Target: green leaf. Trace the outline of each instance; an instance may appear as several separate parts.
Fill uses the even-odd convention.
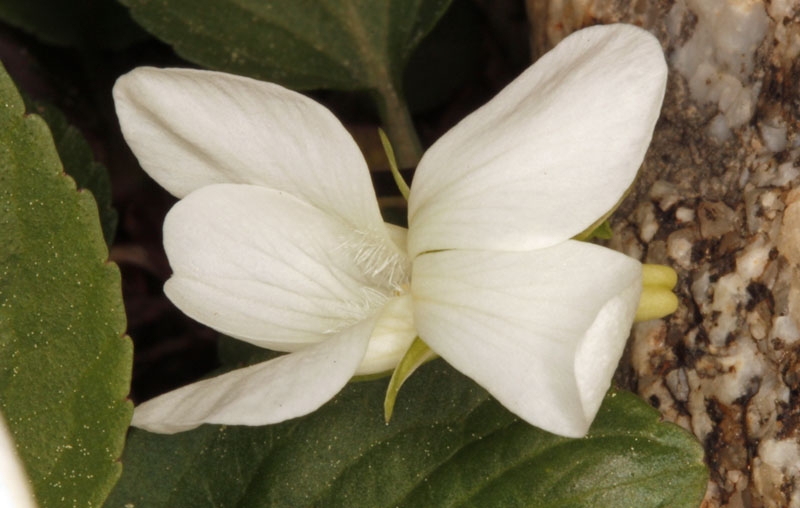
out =
[[[190,432],[169,436],[133,430],[123,457],[126,472],[105,507],[139,506],[152,508],[255,507],[350,507],[503,507],[614,507],[619,506],[688,508],[698,506],[706,487],[707,477],[702,448],[693,437],[675,425],[660,423],[658,412],[630,393],[610,392],[587,439],[559,438],[519,421],[472,382],[438,360],[421,367],[400,393],[391,424],[385,425],[380,410],[386,388],[386,379],[350,384],[335,399],[311,415],[275,426],[255,427],[204,426]]]
[[[112,0],[78,0],[74,1],[54,0],[3,0],[0,4],[0,20],[29,32],[48,44],[93,50],[102,49],[119,50],[146,38],[147,34],[134,23],[124,8]]]
[[[105,167],[94,160],[92,151],[89,145],[77,128],[69,124],[64,114],[54,106],[40,101],[34,101],[23,95],[27,111],[35,113],[42,117],[48,125],[55,143],[58,154],[62,162],[65,172],[74,179],[79,189],[85,189],[90,191],[96,201],[104,237],[108,247],[112,244],[116,229],[118,216],[116,210],[112,206],[112,195],[110,178]]]
[[[216,0],[121,0],[130,7],[133,18],[152,34],[173,46],[177,53],[189,60],[209,68],[278,83],[294,89],[317,89],[366,90],[371,92],[402,167],[414,167],[422,153],[402,94],[402,73],[414,49],[447,9],[452,0],[264,0],[260,1]]]
[[[413,49],[431,29],[450,4],[450,0],[270,0],[244,2],[233,0],[121,0],[130,7],[133,18],[152,34],[170,44],[184,58],[209,68],[276,82],[295,89],[323,88],[353,90],[376,89],[386,82],[397,83]]]
[[[485,52],[485,35],[482,30],[487,21],[484,13],[479,10],[476,2],[466,1],[455,1],[433,29],[413,52],[404,72],[403,87],[412,114],[423,113],[448,102],[459,89],[480,79],[484,64],[478,56]]]
[[[109,262],[92,194],[77,191],[73,180],[65,175],[45,121],[34,115],[26,116],[23,102],[4,69],[0,66],[0,251],[0,408],[5,416],[42,507],[97,506],[105,499],[121,472],[119,458],[132,409],[126,398],[129,388],[132,357],[131,341],[124,336],[125,322],[118,268]]]

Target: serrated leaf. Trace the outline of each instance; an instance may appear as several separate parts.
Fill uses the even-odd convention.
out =
[[[133,18],[152,34],[173,46],[178,53],[189,60],[209,68],[276,82],[295,89],[327,88],[353,90],[378,88],[386,83],[397,83],[413,49],[431,29],[450,4],[450,0],[268,0],[256,2],[244,2],[232,0],[122,0],[130,7]]]
[[[69,124],[64,114],[52,105],[24,97],[27,111],[37,114],[43,118],[48,125],[65,172],[74,179],[78,188],[90,190],[96,202],[105,241],[108,246],[112,244],[117,224],[117,212],[112,206],[112,197],[111,182],[106,168],[101,164],[95,161],[90,146],[77,128]]]
[[[0,411],[5,415],[41,507],[99,506],[122,471],[118,459],[132,412],[126,397],[129,389],[132,355],[131,341],[124,336],[125,322],[118,268],[109,262],[92,194],[77,191],[73,180],[64,174],[51,136],[44,121],[35,115],[25,116],[24,104],[9,77],[0,65],[0,251]]]
[[[708,482],[701,447],[693,437],[675,425],[660,423],[658,412],[630,393],[610,392],[587,438],[574,440],[554,436],[519,421],[472,382],[438,360],[420,368],[400,393],[391,424],[384,424],[380,410],[387,383],[386,379],[350,384],[334,400],[307,417],[274,426],[256,427],[203,426],[193,431],[170,436],[133,430],[123,458],[125,472],[105,507],[147,506],[152,508],[255,507],[350,507],[503,507],[654,507],[689,508],[698,506]]]

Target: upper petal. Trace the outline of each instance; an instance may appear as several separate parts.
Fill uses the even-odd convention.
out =
[[[366,163],[351,136],[328,110],[307,97],[273,84],[224,73],[184,69],[160,69],[141,67],[119,78],[113,92],[117,112],[125,139],[147,173],[172,194],[182,197],[203,186],[216,183],[245,183],[265,186],[290,193],[332,214],[337,214],[358,228],[376,227],[381,220]]]
[[[353,230],[349,225],[290,195],[267,188],[240,184],[218,184],[201,188],[177,203],[167,216],[164,226],[164,246],[174,274],[164,287],[168,297],[187,315],[219,331],[264,347],[292,352],[363,319],[382,307],[395,289],[394,277],[403,277],[405,257],[395,246],[383,229],[372,234]]]
[[[641,287],[641,264],[612,250],[581,242],[568,241],[551,247],[528,252],[446,251],[421,255],[414,261],[412,285],[415,323],[421,339],[456,368],[483,386],[507,408],[531,424],[561,435],[576,437],[586,434],[607,389],[626,342],[637,306]]]
[[[192,429],[204,423],[239,425],[267,425],[304,415],[316,410],[341,390],[352,376],[364,354],[375,319],[371,318],[342,331],[325,341],[298,352],[288,354],[267,362],[236,370],[219,376],[194,383],[145,402],[135,409],[132,425],[154,432],[170,434]]]
[[[436,142],[422,158],[414,178],[409,201],[409,253],[412,258],[422,252],[457,248],[478,249],[528,250],[556,244],[583,231],[614,206],[630,186],[645,155],[663,99],[667,70],[660,43],[646,31],[628,25],[594,26],[572,34],[534,64],[488,103],[467,117]]]

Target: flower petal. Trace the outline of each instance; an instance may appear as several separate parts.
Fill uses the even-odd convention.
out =
[[[0,415],[0,506],[19,508],[34,508],[36,505],[23,465],[16,452],[16,447],[3,418]]]
[[[404,252],[406,248],[407,242],[408,232],[407,228],[395,225],[387,222],[388,223],[384,223],[387,233],[398,249]]]
[[[421,339],[453,366],[479,383],[510,410],[531,424],[561,435],[576,437],[586,434],[607,389],[629,334],[641,288],[641,264],[617,252],[588,243],[568,241],[551,247],[528,252],[446,251],[421,255],[414,262],[412,287],[415,323]]]
[[[368,347],[361,364],[355,375],[367,375],[392,371],[404,355],[417,335],[413,320],[413,309],[411,295],[407,293],[393,298],[386,303],[380,313],[372,334]]]
[[[244,183],[264,186],[290,193],[329,213],[338,215],[359,229],[376,227],[382,222],[366,163],[351,136],[327,109],[310,99],[280,86],[224,73],[184,69],[160,69],[141,67],[119,78],[114,88],[114,101],[124,136],[142,166],[157,182],[174,195],[182,197],[199,188],[213,183]]]
[[[188,385],[141,404],[135,409],[132,425],[153,432],[170,434],[192,429],[204,423],[238,425],[264,425],[276,423],[307,414],[317,409],[339,392],[352,376],[364,354],[375,319],[370,318],[342,331],[325,341],[294,353]]]
[[[366,235],[351,229],[347,224],[285,193],[252,185],[218,184],[201,188],[177,203],[169,213],[164,223],[164,245],[174,274],[165,287],[166,295],[187,315],[219,331],[263,347],[284,351],[293,351],[324,339],[324,335],[338,331],[371,315],[391,297],[398,283],[393,277],[405,280],[405,259],[386,234]]]
[[[648,147],[663,98],[667,69],[660,43],[646,31],[626,24],[586,28],[569,36],[504,89],[494,99],[456,125],[426,152],[416,171],[409,200],[409,253],[412,259],[421,252],[459,248],[470,249],[525,250],[550,246],[577,235],[614,207],[631,184]]]

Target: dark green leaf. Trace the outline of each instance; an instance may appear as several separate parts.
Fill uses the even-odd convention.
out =
[[[430,34],[424,39],[413,53],[406,67],[403,83],[410,110],[415,114],[429,110],[446,102],[459,88],[476,79],[481,69],[479,59],[475,57],[482,52],[482,43],[481,23],[486,22],[477,10],[473,1],[455,1]]]
[[[446,10],[451,0],[274,0],[252,1],[218,0],[122,0],[130,7],[133,18],[148,31],[173,46],[181,56],[206,67],[280,83],[295,89],[331,88],[336,89],[373,89],[398,83],[403,69],[412,51]]]
[[[65,175],[45,121],[35,115],[25,116],[24,105],[11,80],[0,65],[0,260],[0,408],[5,416],[42,507],[91,506],[100,505],[121,473],[119,458],[131,412],[130,403],[125,399],[129,389],[132,356],[130,340],[124,336],[125,322],[118,268],[109,262],[92,194],[77,191],[73,180]]]
[[[94,160],[92,150],[78,129],[68,123],[66,117],[54,106],[25,98],[27,110],[40,116],[45,120],[49,127],[65,172],[74,179],[79,189],[85,189],[91,192],[97,204],[101,225],[106,243],[110,246],[113,240],[117,224],[117,212],[112,206],[111,182],[106,168]]]
[[[32,34],[49,44],[95,50],[100,49],[119,50],[148,36],[131,19],[125,9],[113,0],[3,0],[0,4],[0,19]]]
[[[630,393],[609,393],[588,438],[575,440],[556,437],[519,421],[475,385],[439,360],[426,365],[410,378],[399,396],[391,424],[384,424],[381,410],[387,379],[350,384],[332,401],[312,415],[275,426],[249,427],[207,426],[171,437],[133,430],[124,455],[125,474],[106,504],[108,508],[131,506],[156,508],[249,507],[370,507],[568,507],[697,507],[708,482],[701,445],[676,425],[660,423],[658,412]]]

